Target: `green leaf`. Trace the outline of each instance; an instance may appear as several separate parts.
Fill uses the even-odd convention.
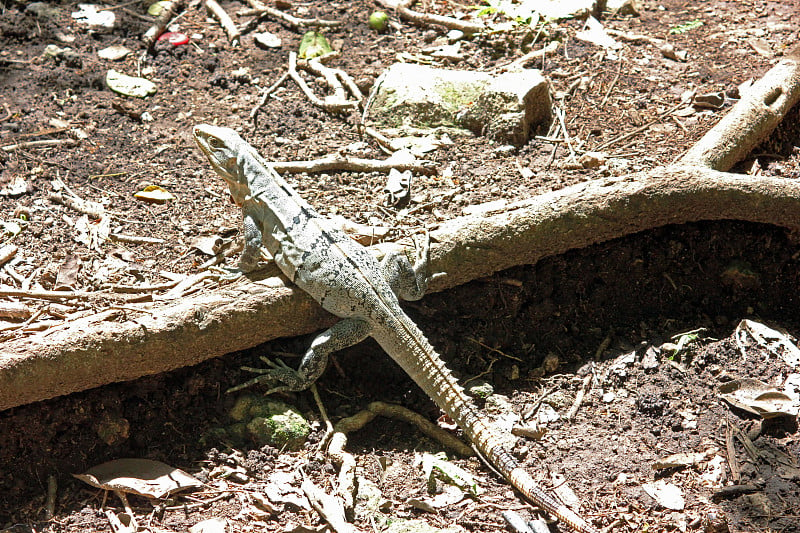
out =
[[[309,59],[321,56],[332,51],[332,48],[328,41],[323,34],[315,31],[310,31],[305,33],[299,46],[298,54],[301,59]]]
[[[694,20],[669,29],[669,34],[682,34],[694,29],[701,27],[704,23],[698,19]]]

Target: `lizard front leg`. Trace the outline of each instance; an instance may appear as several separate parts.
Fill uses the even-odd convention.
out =
[[[222,272],[221,279],[225,281],[232,281],[237,279],[243,275],[255,270],[261,257],[261,248],[263,235],[260,225],[258,224],[256,216],[245,209],[243,215],[244,248],[237,267],[230,267],[226,266],[221,268],[218,267],[215,269]]]
[[[256,215],[249,210],[245,210],[243,215],[244,249],[240,258],[238,266],[241,272],[246,273],[254,270],[257,266],[261,256],[261,249],[263,236],[261,228]]]
[[[298,370],[294,370],[281,362],[275,363],[265,358],[261,358],[272,368],[258,369],[243,366],[243,369],[261,374],[257,377],[228,390],[228,394],[260,383],[278,382],[280,384],[268,390],[265,394],[271,394],[276,392],[299,391],[307,389],[319,378],[326,368],[329,354],[358,343],[368,337],[372,329],[369,323],[361,319],[349,318],[340,321],[316,337],[303,357]]]

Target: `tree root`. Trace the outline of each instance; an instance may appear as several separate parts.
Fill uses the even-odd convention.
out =
[[[788,110],[800,100],[800,53],[794,51],[767,73],[723,119],[673,166],[657,168],[649,172],[591,181],[513,204],[505,211],[485,217],[462,217],[449,221],[432,232],[431,271],[447,273],[432,282],[432,290],[442,290],[517,265],[534,263],[541,258],[669,224],[727,219],[766,223],[797,231],[800,227],[800,182],[796,180],[722,173],[747,154],[776,127]],[[274,276],[240,284],[167,304],[141,303],[91,316],[30,336],[4,342],[0,356],[0,409],[106,384],[182,367],[283,336],[303,334],[327,326],[336,321],[303,292],[286,286],[282,278]]]

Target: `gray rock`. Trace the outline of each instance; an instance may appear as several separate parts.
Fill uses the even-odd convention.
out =
[[[36,17],[46,19],[53,19],[59,17],[61,13],[60,9],[46,2],[32,2],[26,6],[25,11],[34,14]]]
[[[638,16],[641,9],[639,0],[606,0],[605,5],[605,10],[618,15],[629,16]]]
[[[484,135],[500,143],[522,146],[528,141],[531,129],[550,124],[551,118],[551,100],[549,86],[546,80],[537,69],[525,69],[504,73],[491,80],[475,102],[461,117],[461,124],[474,133]]]
[[[389,67],[376,83],[368,114],[377,127],[408,129],[447,127],[466,129],[477,135],[484,135],[500,143],[521,146],[527,142],[532,128],[549,125],[551,118],[551,101],[548,83],[538,70],[528,69],[509,72],[494,76],[490,73],[459,70],[446,70],[423,65],[396,64]]]

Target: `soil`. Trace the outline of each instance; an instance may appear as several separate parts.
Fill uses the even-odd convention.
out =
[[[548,488],[560,474],[577,494],[583,514],[617,531],[709,530],[719,520],[733,531],[800,531],[800,441],[795,417],[759,418],[720,400],[718,386],[748,376],[778,387],[793,369],[758,343],[747,341],[745,358],[733,335],[739,321],[747,316],[800,334],[797,236],[773,227],[729,221],[662,228],[525,265],[405,306],[459,377],[487,381],[519,411],[537,420],[550,405],[561,417],[542,424],[545,437],[521,439],[515,451],[532,475]],[[18,221],[23,232],[2,238],[21,248],[0,273],[3,286],[97,290],[109,284],[164,283],[163,272],[192,273],[208,258],[191,246],[198,237],[237,234],[241,215],[192,142],[191,126],[202,121],[237,128],[269,160],[313,159],[359,143],[358,156],[384,158],[375,141],[360,135],[357,115],[334,116],[314,107],[291,82],[266,103],[255,126],[248,118],[263,89],[285,72],[288,51],[296,49],[304,32],[267,18],[258,27],[282,38],[281,48],[260,50],[247,33],[236,48],[198,3],[191,3],[177,24],[193,41],[183,47],[159,42],[149,54],[140,39],[151,23],[139,3],[117,5],[115,29],[92,34],[71,19],[77,3],[53,3],[56,14],[34,16],[24,3],[4,2],[0,24],[0,147],[31,140],[69,140],[77,127],[88,136],[73,145],[0,151],[0,208],[5,222]],[[670,163],[715,124],[729,107],[661,117],[688,91],[736,93],[737,85],[760,76],[800,39],[791,2],[745,1],[667,1],[643,3],[639,17],[603,16],[605,27],[665,39],[690,55],[687,63],[667,59],[648,42],[625,43],[616,61],[594,46],[573,38],[584,22],[570,19],[550,26],[551,36],[568,43],[542,64],[565,113],[571,140],[580,155],[654,120],[651,126],[603,149],[615,162],[596,169],[572,169],[565,144],[536,139],[513,151],[478,137],[459,138],[427,155],[438,164],[438,175],[414,177],[411,215],[383,205],[384,174],[339,172],[286,176],[302,195],[325,214],[340,214],[356,222],[394,227],[391,237],[459,215],[466,206],[499,199],[518,200],[612,173],[624,173]],[[18,531],[110,531],[105,509],[121,510],[120,501],[69,476],[106,461],[126,457],[157,459],[182,469],[217,487],[157,504],[132,495],[133,513],[153,531],[183,531],[207,517],[229,518],[229,531],[320,529],[324,524],[315,512],[287,502],[258,518],[240,511],[270,476],[282,471],[299,492],[299,468],[328,492],[336,477],[330,459],[314,452],[324,429],[319,423],[304,449],[293,452],[265,447],[234,450],[212,435],[226,423],[235,398],[222,392],[247,378],[240,365],[260,366],[258,356],[278,352],[302,353],[310,338],[281,340],[189,368],[0,412],[0,527]],[[376,483],[389,503],[381,512],[385,519],[418,518],[438,527],[456,524],[474,532],[506,530],[500,511],[513,509],[528,519],[537,514],[476,459],[452,459],[478,476],[486,494],[424,513],[409,502],[429,496],[414,456],[442,448],[405,423],[379,418],[348,438],[361,474]],[[378,35],[364,23],[376,6],[367,1],[335,2],[312,0],[288,9],[297,15],[345,21],[326,34],[342,55],[335,63],[366,89],[400,52],[417,53],[443,37],[447,30],[399,22],[398,28]],[[400,404],[434,421],[440,413],[372,341],[340,352],[319,385],[323,402],[333,420],[354,414],[376,399]],[[112,232],[164,239],[161,244],[79,243],[81,214],[48,199],[59,180],[81,199],[101,203],[113,216]],[[794,179],[800,177],[797,111],[737,169]],[[521,57],[531,31],[519,27],[462,41],[463,61],[444,66],[488,70]],[[134,76],[140,67],[159,89],[144,101],[115,96],[102,81],[109,67]],[[661,480],[678,485],[686,500],[685,510],[668,510],[643,491],[643,484]],[[653,462],[678,451],[704,454],[695,465],[654,470]],[[95,309],[87,302],[45,308],[41,320],[57,321]],[[147,185],[160,185],[178,198],[162,205],[141,202],[132,195]],[[699,340],[671,359],[663,344],[700,328]],[[283,397],[312,420],[320,420],[310,393]],[[564,416],[591,371],[598,377],[573,419]],[[95,52],[117,43],[135,52],[117,63],[99,59]],[[418,2],[417,8],[447,14],[471,9],[453,2]],[[220,481],[210,471],[240,465],[248,479]],[[47,44],[71,47],[75,53],[54,61],[43,54]],[[682,34],[668,31],[697,18],[705,24]],[[376,517],[357,518],[359,530],[373,529]],[[56,495],[50,515],[46,496],[52,483]],[[324,94],[322,82],[309,78],[312,88]],[[723,458],[721,474],[714,475],[716,457]],[[243,4],[222,2],[234,14]],[[721,494],[727,484],[741,490]],[[757,454],[747,455],[748,438]]]

